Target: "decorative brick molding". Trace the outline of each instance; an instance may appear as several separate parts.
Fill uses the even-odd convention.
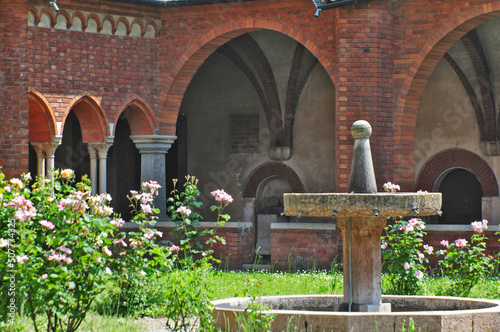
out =
[[[469,171],[476,176],[482,187],[484,197],[499,196],[498,182],[493,171],[487,163],[479,156],[469,151],[461,149],[451,149],[439,153],[430,158],[420,172],[417,182],[417,189],[431,191],[434,183],[439,176],[444,172],[453,168],[461,168]]]
[[[161,27],[161,21],[152,19],[141,19],[133,17],[104,14],[62,9],[57,13],[45,6],[30,6],[28,14],[28,26],[66,30],[81,31],[89,33],[94,33],[123,36],[155,39]]]
[[[270,162],[262,165],[253,171],[244,187],[243,192],[243,197],[255,197],[258,187],[262,181],[269,177],[274,176],[278,176],[283,178],[292,186],[293,192],[298,193],[304,192],[304,188],[302,183],[300,179],[293,169],[282,163],[276,162]]]

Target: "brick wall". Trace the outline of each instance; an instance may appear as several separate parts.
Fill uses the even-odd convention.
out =
[[[0,116],[1,127],[0,132],[0,164],[4,173],[9,178],[19,174],[18,169],[27,172],[28,166],[28,99],[26,95],[29,83],[28,77],[27,36],[27,0],[20,0],[8,3],[8,8],[5,8],[6,4],[2,3],[2,10],[0,10],[0,45],[1,49],[0,66],[1,79]]]
[[[219,236],[223,237],[227,241],[225,245],[219,243],[212,246],[214,252],[213,256],[221,261],[219,268],[223,269],[228,269],[232,270],[241,269],[242,264],[248,263],[252,263],[253,239],[253,229],[245,226],[237,227],[218,227],[216,233]],[[160,224],[157,229],[163,232],[162,240],[168,240],[173,242],[174,244],[179,245],[176,237],[171,234],[171,233],[174,228],[173,226],[165,227]],[[206,242],[208,236],[202,237],[202,243]]]
[[[165,29],[160,38],[160,65],[162,76],[162,128],[166,133],[173,133],[177,113],[186,87],[200,65],[217,47],[240,34],[257,29],[269,29],[281,32],[294,38],[315,55],[330,75],[337,89],[336,108],[337,116],[336,126],[338,163],[336,172],[338,191],[346,189],[348,184],[352,143],[350,127],[355,120],[362,118],[369,120],[375,130],[372,145],[376,174],[379,186],[384,182],[391,181],[401,184],[403,190],[414,190],[414,129],[419,98],[434,67],[447,49],[464,34],[486,20],[498,15],[499,5],[492,1],[445,1],[437,3],[429,0],[377,1],[324,11],[319,18],[314,18],[310,2],[299,0],[286,1],[286,6],[279,0],[272,0],[193,7],[179,7],[164,12]]]
[[[140,95],[154,111],[160,122],[160,134],[174,134],[178,111],[186,88],[199,66],[219,46],[237,36],[252,30],[269,29],[281,32],[297,40],[315,55],[330,75],[337,89],[336,107],[337,117],[336,125],[338,162],[336,171],[338,191],[346,190],[348,183],[352,142],[349,129],[354,119],[365,118],[375,127],[372,148],[379,185],[390,180],[401,184],[403,190],[414,190],[413,142],[416,113],[420,96],[433,69],[447,48],[467,32],[483,22],[499,15],[499,3],[490,0],[433,2],[429,0],[376,1],[324,11],[318,19],[313,16],[314,9],[310,1],[292,0],[285,3],[279,0],[261,0],[209,5],[161,8],[115,3],[111,7],[96,0],[84,2],[68,0],[61,8],[144,18],[162,18],[162,27],[158,40],[106,35],[46,28],[26,28],[28,1],[8,2],[9,10],[3,11],[2,27],[4,90],[5,111],[16,109],[15,114],[2,113],[2,123],[18,122],[15,133],[3,132],[0,159],[6,172],[15,173],[27,169],[26,123],[18,123],[27,108],[27,100],[11,98],[27,91],[28,77],[30,86],[40,91],[54,107],[57,118],[64,115],[74,98],[85,92],[96,94],[109,122],[113,122],[124,104],[133,95]],[[30,0],[29,5],[42,5],[40,1]]]
[[[434,230],[430,231],[427,231],[427,235],[424,238],[424,243],[433,246],[434,250],[440,250],[444,248],[439,242],[443,240],[447,240],[451,243],[460,238],[466,239],[470,243],[470,238],[474,232],[472,231],[455,231]],[[500,251],[500,235],[496,235],[494,231],[487,231],[483,233],[487,238],[487,247],[485,253],[487,255],[497,255]],[[435,256],[431,256],[429,260],[430,266],[435,266],[437,259]]]
[[[271,262],[275,270],[288,271],[293,268],[293,263],[297,256],[301,256],[307,260],[308,268],[326,269],[330,269],[331,263],[339,257],[339,242],[340,244],[339,232],[335,230],[313,229],[271,229]]]
[[[137,95],[147,102],[153,109],[157,110],[155,99],[158,89],[157,51],[158,47],[156,40],[143,38],[135,38],[105,35],[75,31],[30,27],[28,32],[31,43],[28,48],[29,59],[32,72],[30,78],[32,87],[36,89],[46,97],[50,104],[58,121],[62,121],[66,115],[75,98],[85,93],[95,96],[99,101],[101,107],[110,123],[115,123],[120,112],[129,99]]]

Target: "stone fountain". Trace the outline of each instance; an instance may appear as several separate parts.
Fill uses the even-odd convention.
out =
[[[411,216],[428,216],[438,214],[441,207],[441,193],[377,193],[369,140],[372,130],[368,122],[361,120],[353,124],[351,132],[355,140],[348,193],[328,193],[284,194],[285,215],[290,216],[298,216],[335,217],[343,235],[344,297],[334,295],[261,297],[260,302],[271,307],[276,316],[272,326],[272,331],[286,331],[286,326],[290,323],[310,331],[400,331],[403,320],[409,321],[410,316],[414,319],[415,325],[425,331],[495,331],[500,325],[500,301],[438,297],[381,296],[381,236],[388,217]],[[251,302],[247,297],[214,301],[217,322],[222,328],[229,322],[233,322],[236,314],[242,311]]]

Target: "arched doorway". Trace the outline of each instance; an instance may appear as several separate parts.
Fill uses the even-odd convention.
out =
[[[120,214],[123,219],[127,221],[131,219],[132,215],[129,207],[130,203],[126,196],[130,194],[130,190],[134,190],[138,191],[140,188],[141,164],[140,153],[131,139],[130,140],[131,131],[129,123],[124,114],[122,114],[116,123],[114,143],[110,148],[108,152],[108,189],[113,199],[111,204],[115,212]]]
[[[259,255],[262,259],[262,264],[271,264],[271,224],[278,221],[280,214],[284,211],[283,196],[284,193],[293,193],[293,188],[287,180],[279,176],[272,176],[263,180],[258,187],[255,199],[255,208],[256,220],[254,229],[255,245],[254,249],[255,255]]]
[[[451,169],[441,176],[436,183],[436,190],[442,193],[442,210],[443,214],[438,219],[438,224],[469,224],[474,221],[482,219],[482,201],[483,191],[480,182],[473,173],[464,169]]]
[[[55,153],[55,169],[65,169],[69,168],[74,170],[77,181],[81,180],[82,176],[90,174],[90,160],[88,150],[82,139],[82,132],[80,123],[74,111],[71,110],[66,119],[64,126],[61,144],[57,149]]]

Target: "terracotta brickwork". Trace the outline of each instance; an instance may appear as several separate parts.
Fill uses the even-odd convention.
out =
[[[424,238],[424,243],[425,243],[433,247],[434,250],[440,250],[444,248],[440,243],[443,239],[447,240],[451,243],[460,238],[465,239],[470,242],[470,238],[474,231],[427,231],[427,234]],[[494,231],[487,231],[483,233],[487,238],[487,248],[484,254],[493,256],[500,251],[500,235],[496,235]],[[430,256],[429,263],[433,266],[436,264],[439,257]]]
[[[315,268],[320,269],[330,269],[331,265],[337,258],[340,251],[339,242],[340,244],[339,232],[333,230],[315,229],[272,229],[271,234],[271,263],[276,270],[287,271],[293,268],[293,263],[297,256],[305,257],[309,269]]]
[[[28,170],[28,141],[52,141],[57,133],[57,124],[63,125],[67,115],[73,109],[82,127],[83,142],[101,142],[113,134],[112,126],[126,109],[133,135],[175,135],[177,118],[187,87],[202,64],[217,48],[232,39],[248,32],[265,29],[276,31],[292,38],[313,54],[329,75],[335,87],[335,183],[337,192],[345,192],[348,186],[353,142],[349,129],[355,120],[366,119],[373,126],[372,149],[378,186],[388,181],[400,184],[402,191],[429,188],[432,178],[448,158],[435,158],[432,165],[428,164],[420,177],[418,189],[415,180],[415,126],[420,99],[431,73],[450,46],[480,24],[500,15],[500,1],[484,0],[433,1],[429,0],[379,0],[323,11],[319,18],[314,18],[314,9],[310,0],[264,0],[171,7],[154,7],[101,0],[64,0],[59,14],[54,14],[43,0],[17,0],[3,3],[4,9],[0,13],[0,30],[2,94],[0,98],[0,166],[9,178]],[[290,255],[308,257],[315,266],[328,266],[339,253],[337,242],[338,235],[333,231],[274,229],[272,233],[272,261],[284,267]],[[223,248],[216,247],[216,254],[230,256],[231,267],[247,262],[252,254],[252,230],[228,227],[219,231],[229,243]],[[297,175],[284,164],[270,163],[257,170],[243,189],[246,197],[254,197],[258,186],[266,176],[281,175],[298,191],[304,188]],[[466,154],[458,154],[455,162],[468,165],[481,182],[487,196],[498,196],[498,183],[483,163]],[[64,17],[66,25],[59,26],[59,16]],[[71,29],[76,22],[81,22],[81,29]],[[435,237],[456,235],[435,233]],[[491,245],[498,249],[498,242],[492,241]]]
[[[432,191],[432,186],[437,177],[448,169],[455,167],[459,167],[467,170],[474,174],[481,184],[484,196],[498,196],[498,185],[495,175],[487,163],[482,158],[471,152],[460,149],[453,149],[442,152],[431,158],[424,167],[419,175],[417,182],[417,186],[418,190],[423,190]]]
[[[324,11],[319,18],[314,18],[310,2],[302,0],[292,0],[284,7],[281,1],[256,1],[158,9],[153,7],[115,3],[108,7],[99,5],[98,1],[88,1],[84,7],[77,1],[66,1],[66,11],[93,13],[98,26],[102,28],[105,15],[113,15],[114,30],[118,24],[118,16],[138,18],[142,28],[149,23],[159,29],[156,23],[161,18],[161,28],[156,39],[131,37],[27,26],[27,11],[44,4],[33,0],[28,3],[16,2],[19,20],[17,38],[29,42],[14,44],[26,46],[25,57],[15,56],[16,61],[25,61],[29,69],[29,85],[44,95],[52,107],[57,121],[63,120],[74,98],[83,93],[95,95],[109,123],[114,123],[127,100],[133,95],[139,95],[155,113],[160,134],[174,134],[178,111],[188,84],[204,60],[219,46],[237,36],[253,30],[268,29],[278,31],[293,38],[303,45],[315,56],[330,75],[337,90],[336,107],[337,118],[336,125],[338,163],[336,171],[338,191],[346,190],[350,171],[350,155],[352,140],[349,131],[353,120],[364,118],[370,122],[374,129],[372,148],[379,185],[390,180],[400,183],[404,190],[414,190],[413,144],[416,114],[419,98],[434,67],[449,46],[477,25],[498,15],[499,3],[494,1],[449,1],[437,3],[426,0],[392,1],[376,1]],[[15,157],[9,153],[4,153],[4,168],[8,173]],[[5,84],[19,85],[27,76],[22,76]],[[130,36],[133,19],[125,25]],[[14,150],[27,155],[24,148]],[[20,166],[26,168],[25,161]]]
[[[1,56],[0,61],[2,97],[0,99],[0,121],[1,125],[0,148],[0,164],[7,177],[11,177],[18,173],[19,169],[26,170],[28,166],[28,135],[29,129],[27,120],[29,115],[28,100],[26,93],[29,85],[28,79],[29,63],[26,55],[28,51],[26,42],[28,38],[27,33],[27,0],[21,0],[9,4],[9,8],[0,11],[0,36]]]
[[[226,242],[225,246],[219,243],[213,245],[211,249],[214,250],[213,256],[221,261],[219,267],[222,269],[228,269],[235,270],[241,268],[242,264],[251,262],[253,258],[252,253],[252,243],[253,239],[252,234],[252,229],[243,227],[218,227],[216,231],[216,235],[223,237]],[[157,229],[163,232],[163,236],[161,240],[165,240],[170,241],[178,246],[179,244],[176,237],[171,234],[174,228],[172,227],[160,227]],[[204,237],[200,240],[205,243],[208,237]]]

